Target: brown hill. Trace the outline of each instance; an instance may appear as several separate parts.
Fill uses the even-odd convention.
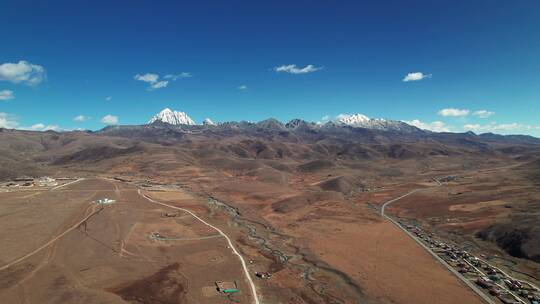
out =
[[[509,222],[499,223],[493,225],[477,233],[477,235],[484,240],[495,242],[500,247],[506,251],[511,255],[515,257],[529,259],[540,263],[540,227],[537,226],[540,221],[540,216],[532,214],[533,215],[522,215],[511,218]]]
[[[527,137],[479,136],[472,133],[457,134],[453,133],[431,133],[414,129],[403,133],[331,125],[320,127],[300,121],[292,121],[285,125],[273,120],[267,120],[260,123],[234,122],[211,127],[203,126],[173,126],[165,124],[108,127],[97,132],[33,132],[1,129],[0,136],[1,165],[0,176],[4,178],[27,174],[33,175],[41,174],[58,166],[66,167],[99,163],[93,169],[106,172],[118,167],[120,161],[131,164],[143,171],[157,173],[164,167],[174,167],[172,163],[205,167],[209,169],[248,172],[260,179],[283,183],[286,178],[279,173],[264,168],[270,167],[278,171],[291,172],[295,169],[304,174],[317,174],[323,172],[337,173],[344,168],[367,167],[377,170],[386,170],[386,166],[377,168],[377,162],[407,162],[407,167],[420,167],[433,162],[439,163],[444,159],[470,163],[470,159],[504,158],[527,155],[539,150],[539,140]],[[337,180],[325,187],[335,188],[347,192],[349,182]],[[149,163],[144,159],[153,158],[158,163]],[[407,172],[400,169],[400,175]]]
[[[346,195],[352,192],[356,192],[360,191],[364,189],[364,185],[359,181],[351,177],[341,176],[340,177],[332,178],[325,181],[319,184],[320,188],[326,191],[334,191],[339,192]]]

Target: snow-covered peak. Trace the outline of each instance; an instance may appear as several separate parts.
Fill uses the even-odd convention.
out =
[[[342,114],[336,117],[335,123],[343,125],[347,125],[352,127],[372,129],[390,131],[413,132],[417,129],[403,122],[399,121],[380,119],[379,118],[375,119],[370,118],[365,115],[361,114],[355,114],[351,115],[347,114]]]
[[[204,118],[203,125],[210,126],[216,126],[216,123],[211,120],[210,118],[206,118],[205,120]]]
[[[359,114],[347,115],[349,114],[344,114],[340,115],[337,117],[337,121],[344,124],[357,127],[361,127],[370,122],[371,120],[370,118],[365,115],[358,113]]]
[[[168,123],[174,125],[196,125],[195,121],[194,121],[184,112],[174,111],[168,108],[166,108],[150,119],[148,123],[153,123],[157,121],[162,121],[160,122]]]

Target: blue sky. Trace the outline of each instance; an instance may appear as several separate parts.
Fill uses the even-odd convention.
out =
[[[540,1],[534,1],[352,1],[198,1],[194,3],[175,1],[55,1],[18,1],[1,1],[0,54],[0,126],[22,128],[99,129],[111,123],[141,124],[165,107],[187,112],[198,123],[207,117],[215,121],[244,120],[255,121],[271,117],[285,121],[296,117],[318,122],[341,114],[362,113],[370,117],[404,120],[428,129],[540,135]]]

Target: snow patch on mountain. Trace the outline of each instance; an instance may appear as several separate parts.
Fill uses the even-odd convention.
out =
[[[214,126],[218,125],[209,118],[206,118],[205,120],[204,118],[203,125],[210,126]]]
[[[379,130],[389,131],[412,132],[418,130],[414,127],[404,122],[400,121],[381,119],[377,118],[377,119],[370,118],[367,116],[359,113],[357,114],[341,114],[337,116],[334,122],[339,125],[345,125],[358,128],[374,129]]]
[[[351,115],[347,114],[341,114],[336,117],[337,122],[338,122],[351,126],[359,127],[363,127],[369,124],[372,119],[365,115],[359,113]]]
[[[190,118],[185,112],[174,111],[168,108],[166,108],[151,118],[148,123],[150,124],[158,121],[166,123],[173,125],[196,125],[195,121]]]

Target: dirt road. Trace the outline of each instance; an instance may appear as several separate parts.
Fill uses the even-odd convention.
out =
[[[198,216],[190,210],[170,205],[157,201],[143,194],[139,188],[137,193],[152,203],[160,205],[174,209],[183,211],[188,213],[202,223],[218,232],[222,236],[227,240],[229,246],[232,250],[235,255],[239,258],[243,268],[246,277],[251,288],[252,294],[254,299],[253,304],[260,304],[257,293],[255,285],[251,277],[245,261],[241,254],[237,250],[233,244],[230,238],[220,229],[207,222]]]

